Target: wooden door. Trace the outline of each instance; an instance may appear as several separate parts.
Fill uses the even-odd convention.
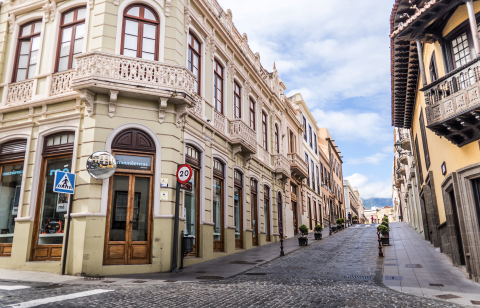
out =
[[[266,241],[270,241],[270,205],[269,192],[268,187],[265,186],[264,189],[264,216],[265,222],[264,227],[266,235]]]
[[[296,235],[299,231],[298,230],[298,217],[297,206],[297,202],[292,202],[293,216],[293,220],[294,232]]]
[[[252,232],[252,245],[254,246],[258,246],[258,230],[257,211],[257,194],[253,193],[251,195],[251,210]]]
[[[113,176],[110,181],[110,193],[109,206],[107,214],[107,224],[105,241],[104,264],[116,264],[120,265],[129,264],[150,264],[151,255],[151,232],[152,188],[152,176],[148,175],[125,174],[119,173]]]
[[[224,252],[224,230],[223,232],[224,224],[224,212],[223,199],[224,201],[223,194],[223,180],[222,180],[214,176],[214,184],[213,211],[214,223],[213,248],[214,252]]]
[[[235,248],[238,249],[243,249],[243,207],[242,188],[238,186],[234,186],[234,208],[235,230]]]

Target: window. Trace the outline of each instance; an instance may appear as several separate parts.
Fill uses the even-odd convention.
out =
[[[324,164],[320,163],[320,175],[321,185],[322,187],[324,183],[323,172],[323,165]]]
[[[419,151],[418,140],[417,136],[415,136],[415,150],[417,167],[419,178],[420,185],[421,184],[423,184],[423,174],[421,162]]]
[[[264,226],[264,230],[266,234],[266,241],[270,241],[270,223],[269,225],[270,219],[270,211],[269,206],[270,202],[269,193],[269,188],[268,186],[264,186],[264,218],[265,222]]]
[[[274,131],[275,129],[274,134],[275,150],[278,155],[279,151],[279,133],[277,124],[275,124],[274,129]]]
[[[315,148],[314,146],[315,154],[318,154],[318,150],[317,147],[318,149],[317,140],[317,136],[315,132],[314,135],[314,142]]]
[[[308,173],[307,180],[307,185],[310,186],[310,177],[309,162],[309,158],[307,153],[305,153],[305,160],[307,167],[307,175]]]
[[[455,68],[458,68],[462,66],[471,60],[467,34],[467,32],[463,32],[463,33],[456,37],[451,41],[452,54],[455,65]]]
[[[197,78],[195,81],[195,85],[196,93],[200,95],[200,83],[201,73],[200,75],[201,69],[201,44],[193,35],[189,34],[188,41],[189,48],[188,51],[188,68]]]
[[[224,175],[224,167],[222,163],[214,158],[213,163],[213,176],[214,174],[213,183],[213,221],[214,225],[213,236],[213,246],[214,252],[224,252],[223,237],[224,214],[223,197]]]
[[[216,60],[214,64],[215,69],[214,74],[214,92],[215,110],[216,110],[222,114],[223,114],[223,68]]]
[[[289,131],[289,137],[290,141],[289,145],[290,147],[289,151],[290,153],[294,153],[296,152],[295,147],[295,136],[293,132],[291,131]]]
[[[234,118],[239,119],[237,118],[241,118],[241,88],[235,81],[234,86]]]
[[[82,53],[85,28],[86,7],[81,7],[81,8],[77,8],[62,14],[60,29],[58,59],[56,65],[56,71],[61,72],[70,69],[75,68],[76,66],[74,55]]]
[[[263,142],[263,146],[264,150],[268,151],[267,142],[267,117],[265,113],[263,111],[262,113],[262,128]]]
[[[16,66],[14,70],[14,75],[12,79],[15,82],[19,82],[28,79],[33,78],[35,74],[40,41],[40,34],[42,21],[34,21],[21,27],[18,40],[16,60]]]
[[[320,188],[319,173],[319,168],[317,164],[316,167],[316,173],[317,189],[318,193],[320,193]]]
[[[250,129],[251,127],[254,131],[256,129],[255,120],[256,122],[255,106],[255,102],[251,99],[249,100],[250,118]]]
[[[157,16],[152,9],[142,5],[136,5],[125,8],[122,41],[122,54],[128,56],[141,58],[149,60],[158,60],[158,42],[157,38],[159,35],[159,24]]]
[[[423,114],[423,110],[422,108],[420,115],[419,120],[421,132],[423,148],[424,152],[424,156],[425,160],[426,168],[428,170],[430,166],[430,160],[428,146],[427,140],[425,127]]]
[[[303,118],[303,125],[304,129],[303,136],[305,141],[307,141],[307,128],[306,119],[304,115]]]
[[[313,148],[312,141],[312,128],[310,124],[308,125],[309,131],[308,129],[309,133],[309,143],[311,148]]]
[[[312,159],[311,161],[310,164],[311,162],[312,178],[312,184],[311,188],[315,191],[316,186],[315,183],[315,172],[314,163]]]
[[[307,197],[308,202],[309,218],[309,228],[312,229],[313,229],[312,226],[312,213],[311,204],[310,197]]]
[[[431,58],[429,67],[430,75],[431,82],[433,82],[438,79],[437,69],[436,65],[435,52],[433,52]]]

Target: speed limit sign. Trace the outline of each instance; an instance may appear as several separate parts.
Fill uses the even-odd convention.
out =
[[[192,175],[192,171],[191,167],[187,164],[182,164],[177,170],[177,172],[176,177],[178,182],[182,184],[186,183],[191,179]]]

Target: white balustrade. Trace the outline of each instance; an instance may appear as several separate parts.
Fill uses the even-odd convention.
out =
[[[72,92],[71,85],[72,79],[74,75],[74,70],[70,70],[68,71],[57,73],[52,75],[52,82],[50,92],[50,96],[57,95],[65,93]]]
[[[223,133],[225,133],[225,116],[218,112],[219,111],[214,110],[214,127],[219,131]]]
[[[25,81],[9,84],[8,88],[7,101],[7,105],[24,103],[32,99],[34,80],[30,79]]]

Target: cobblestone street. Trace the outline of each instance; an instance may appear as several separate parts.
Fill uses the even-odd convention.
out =
[[[286,256],[256,267],[247,272],[228,279],[195,283],[179,283],[174,282],[162,285],[149,285],[149,281],[138,281],[138,284],[120,285],[110,285],[104,282],[94,285],[54,285],[18,283],[3,280],[0,285],[12,288],[24,286],[28,288],[13,290],[0,290],[0,306],[27,307],[35,306],[42,307],[153,307],[247,307],[251,306],[288,307],[421,307],[429,306],[440,307],[460,307],[444,301],[429,299],[399,292],[385,287],[382,283],[382,261],[378,261],[377,254],[376,229],[372,227],[362,225],[345,230],[291,253]],[[201,273],[200,276],[215,276],[215,273]],[[50,298],[60,296],[55,303]],[[37,305],[32,305],[27,302],[35,300]],[[40,299],[46,299],[45,305],[41,303]]]

